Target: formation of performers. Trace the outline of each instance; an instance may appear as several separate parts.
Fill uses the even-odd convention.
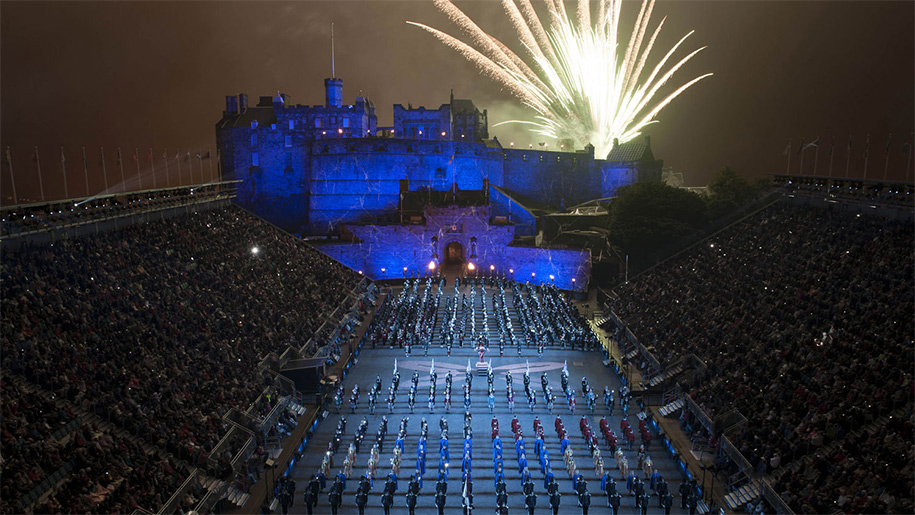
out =
[[[657,506],[669,512],[673,503],[673,495],[668,484],[655,468],[648,451],[652,442],[649,420],[643,410],[636,414],[637,426],[631,426],[628,414],[631,393],[624,387],[617,393],[605,387],[604,399],[608,414],[612,415],[619,398],[621,411],[619,435],[612,429],[606,416],[601,417],[596,431],[591,425],[589,415],[582,415],[578,422],[579,431],[588,453],[584,461],[574,453],[572,439],[560,415],[554,419],[555,441],[562,460],[558,467],[570,480],[575,501],[583,514],[587,514],[592,501],[586,476],[599,479],[601,492],[607,497],[607,505],[615,515],[619,511],[623,499],[617,483],[622,481],[641,513],[647,512],[650,497],[657,496]],[[525,507],[532,514],[538,502],[538,492],[555,514],[559,513],[562,496],[552,460],[544,425],[536,415],[532,423],[533,453],[529,463],[522,423],[512,414],[511,435],[515,449],[515,461],[506,468],[499,418],[494,415],[490,422],[493,476],[497,513],[508,513],[508,485],[516,467]],[[392,509],[403,473],[404,450],[408,435],[410,416],[402,416],[393,446],[388,451],[389,472],[378,474],[389,426],[387,416],[382,416],[366,464],[355,493],[355,506],[363,513],[377,478],[382,481],[380,501],[386,515]],[[340,420],[317,473],[310,482],[304,495],[309,514],[331,480],[327,499],[333,514],[342,506],[347,480],[353,477],[359,451],[368,431],[368,421],[364,416],[354,433],[339,471],[333,475],[335,457],[346,437],[346,418]],[[466,514],[473,510],[473,434],[469,395],[473,379],[472,369],[468,367],[464,382],[465,406],[460,452],[460,504]],[[415,465],[409,473],[403,502],[410,513],[414,513],[426,474],[429,425],[424,417],[420,422],[416,451]],[[443,415],[439,422],[439,440],[434,502],[440,514],[447,504],[449,473],[451,465],[448,420]],[[700,497],[698,488],[693,481],[680,487],[681,504],[694,510]],[[531,386],[529,366],[523,374],[524,389],[533,413],[537,396]],[[568,368],[564,366],[560,376],[561,388],[573,400],[577,393],[571,388]],[[430,412],[435,409],[434,394],[437,375],[433,361],[429,372],[430,386]],[[400,373],[395,362],[390,388],[391,410],[400,380]],[[487,369],[487,386],[491,412],[496,382],[490,365]],[[586,378],[582,378],[582,393],[588,400],[593,412],[596,397]],[[552,389],[544,372],[541,376],[541,394],[552,404]],[[414,371],[408,396],[411,413],[420,376]],[[513,380],[510,372],[505,377],[509,408],[513,409]],[[370,396],[370,401],[382,387],[382,380],[377,377]],[[449,370],[445,380],[446,391],[450,393],[453,375]],[[532,469],[542,475],[542,491],[532,476]],[[636,462],[631,465],[623,449],[636,453]],[[604,450],[612,461],[615,472],[605,466]],[[351,400],[359,398],[359,387],[354,386],[350,395]],[[340,386],[338,396],[342,397],[346,391]]]
[[[552,414],[557,396],[553,393],[553,389],[545,372],[540,375],[541,391],[538,395],[531,386],[530,368],[528,364],[522,377],[525,397],[531,413],[535,411],[538,397],[542,398],[548,412]],[[570,387],[568,368],[564,364],[560,378],[561,388],[567,402],[570,414],[574,414],[577,403],[575,390]],[[433,358],[429,373],[428,406],[429,413],[434,413],[437,406],[438,376]],[[395,359],[394,371],[388,391],[387,400],[388,412],[393,414],[396,404],[397,394],[400,382],[400,373]],[[494,412],[496,405],[496,396],[495,375],[490,361],[487,365],[487,403],[490,413]],[[468,361],[463,388],[463,404],[465,411],[472,408],[471,391],[473,376],[473,369]],[[586,378],[582,378],[581,394],[586,401],[590,414],[595,414],[598,397],[590,386]],[[444,379],[444,413],[451,413],[454,374],[449,370]],[[410,413],[414,413],[420,378],[414,370],[407,395],[407,406]],[[512,373],[508,371],[505,375],[505,388],[506,402],[510,413],[514,413],[515,395]],[[382,379],[377,376],[368,396],[368,406],[370,414],[375,414],[377,399],[383,386]],[[609,414],[613,414],[616,403],[616,393],[605,386],[603,393],[604,402]],[[624,386],[619,390],[620,409],[623,414],[628,413],[631,398],[628,387]],[[342,383],[336,389],[333,401],[335,412],[340,414],[346,393]],[[349,398],[350,413],[355,413],[360,397],[360,388],[357,383],[352,389]],[[645,408],[639,400],[640,409]]]
[[[559,289],[551,285],[524,284],[497,278],[465,280],[466,291],[461,286],[461,278],[456,278],[451,294],[446,296],[447,280],[443,278],[407,279],[399,293],[391,296],[383,303],[374,317],[365,338],[374,348],[380,345],[403,348],[406,355],[411,355],[415,348],[421,348],[426,354],[435,341],[451,355],[453,346],[474,348],[498,345],[500,356],[513,347],[520,356],[523,348],[535,348],[541,356],[545,346],[553,346],[589,349],[597,348],[597,339],[584,318]],[[494,313],[494,328],[490,327],[490,313]],[[505,291],[510,292],[510,301]],[[514,322],[512,312],[516,314]]]

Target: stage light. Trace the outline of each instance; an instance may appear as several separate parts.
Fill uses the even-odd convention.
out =
[[[550,280],[553,281],[555,279],[554,275],[550,274],[552,275],[549,275]]]
[[[536,277],[535,276],[535,272],[532,272],[531,275],[532,278]]]
[[[429,265],[428,263],[428,268],[430,271],[435,270],[436,266],[436,264],[434,260],[430,260]]]
[[[468,270],[472,271],[476,268],[473,262],[470,262],[468,265]]]
[[[257,255],[259,251],[259,248],[256,246],[255,246],[251,248],[251,253]]]
[[[491,272],[494,271],[494,267],[495,269],[494,265],[490,265],[490,270]]]
[[[444,131],[442,131],[441,134],[442,137],[445,137],[446,136],[446,132]]]

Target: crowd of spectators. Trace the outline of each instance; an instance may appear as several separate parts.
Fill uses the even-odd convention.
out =
[[[734,407],[747,417],[748,423],[728,437],[757,470],[768,473],[847,435],[893,411],[904,413],[905,432],[911,433],[913,386],[913,344],[915,297],[912,220],[890,220],[841,208],[821,209],[781,202],[716,235],[695,248],[618,288],[612,308],[664,366],[691,352],[708,364],[707,373],[691,385],[690,395],[712,419]],[[912,439],[899,450],[906,459],[902,468],[879,459],[888,449],[879,439],[856,449],[855,473],[837,473],[844,465],[822,466],[819,480],[800,486],[804,493],[791,497],[798,511],[832,512],[838,509],[912,512]],[[836,509],[838,491],[851,501]],[[891,506],[885,501],[887,494],[897,501]]]
[[[303,243],[241,210],[230,206],[134,225],[118,230],[44,244],[23,243],[15,249],[4,245],[2,259],[2,372],[18,375],[76,409],[95,414],[159,448],[162,453],[195,465],[203,464],[225,431],[221,416],[233,406],[244,412],[273,379],[256,366],[265,354],[304,344],[323,321],[322,313],[335,308],[356,285],[360,277]],[[147,458],[143,451],[115,438],[109,449],[111,457],[92,455],[92,464],[122,461],[129,470],[130,496],[136,504],[154,511],[188,475],[178,466],[136,467]],[[44,444],[47,428],[26,428],[27,440],[6,437],[22,431],[5,412],[3,422],[3,456],[10,457],[13,449],[32,454]],[[4,487],[16,492],[30,489],[36,480],[22,476],[15,460],[3,460]],[[105,470],[93,465],[80,473],[79,488],[85,489],[105,479]],[[81,489],[65,491],[68,509],[83,512]],[[126,499],[111,495],[103,511],[121,511]],[[28,407],[20,407],[21,416],[33,424],[40,424]],[[72,415],[53,413],[56,422]],[[3,503],[16,501],[15,496],[4,496]]]

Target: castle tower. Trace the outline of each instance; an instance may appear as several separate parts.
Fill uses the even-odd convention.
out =
[[[328,78],[324,80],[326,97],[326,107],[342,107],[342,79],[334,78]]]

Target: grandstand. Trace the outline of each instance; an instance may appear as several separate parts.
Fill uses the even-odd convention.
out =
[[[670,405],[660,409],[661,416],[681,416],[681,426],[692,429],[692,441],[709,445],[731,458],[726,469],[730,491],[749,485],[748,492],[768,491],[775,506],[782,502],[797,513],[907,513],[913,510],[912,414],[913,386],[913,226],[909,201],[900,190],[857,184],[848,192],[827,180],[811,181],[794,179],[785,199],[758,212],[609,293],[608,304],[625,352],[645,365],[645,374],[660,377],[657,390]],[[757,496],[746,494],[725,499],[733,510]],[[881,188],[890,198],[879,198]]]
[[[535,415],[548,427],[544,437],[563,498],[562,513],[579,511],[572,471],[559,451],[562,415],[576,457],[594,496],[592,511],[608,513],[589,433],[606,416],[612,428],[635,427],[679,506],[682,483],[701,514],[711,510],[795,513],[913,513],[913,335],[915,331],[914,247],[911,186],[776,176],[777,198],[749,215],[624,284],[574,304],[554,286],[516,283],[501,275],[464,281],[425,279],[381,287],[232,203],[233,184],[226,183],[4,209],[0,249],[2,393],[2,512],[186,513],[279,511],[290,478],[299,486],[290,513],[305,513],[301,495],[337,436],[335,426],[348,414],[351,422],[327,482],[331,483],[363,418],[373,434],[388,414],[393,442],[400,418],[409,417],[407,450],[417,452],[421,417],[433,428],[429,453],[435,456],[441,416],[451,423],[453,473],[445,512],[460,511],[464,365],[478,362],[478,343],[486,343],[485,361],[493,360],[499,391],[492,413],[501,421],[506,454],[514,458],[513,437],[524,431],[541,512],[549,508],[545,477],[534,455]],[[477,449],[472,459],[478,508],[496,507],[486,377],[478,377],[467,390],[474,422],[467,424]],[[537,383],[542,372],[559,395],[560,369],[571,369],[571,390],[586,375],[595,390],[630,388],[632,408],[589,411],[584,401],[568,410],[562,398],[549,411]],[[453,407],[445,414],[443,389],[434,406],[427,406],[428,374],[423,372],[416,412],[406,404],[410,370],[424,370],[434,358],[441,389],[447,371],[455,372]],[[383,399],[370,409],[365,399],[377,375],[388,388],[395,358],[405,373],[392,408]],[[606,438],[597,445],[623,496],[622,513],[637,513],[636,505]],[[416,511],[434,514],[438,457],[431,459]],[[524,507],[520,471],[506,459],[507,498],[513,513]],[[319,363],[327,386],[307,388],[287,371],[304,363]],[[393,451],[386,446],[366,512],[382,514],[382,487]],[[355,405],[334,406],[335,391],[349,392],[358,382],[365,391]],[[353,483],[367,470],[372,434],[356,455]],[[517,405],[507,404],[505,386],[509,369],[515,374]],[[520,385],[527,363],[534,379],[532,402]],[[341,513],[356,512],[355,486],[343,498]],[[657,491],[647,487],[650,513],[663,513]],[[622,453],[635,468],[639,443]],[[324,487],[317,512],[330,512]],[[402,510],[406,488],[400,487],[394,506]],[[412,455],[401,477],[405,484],[413,468]]]

